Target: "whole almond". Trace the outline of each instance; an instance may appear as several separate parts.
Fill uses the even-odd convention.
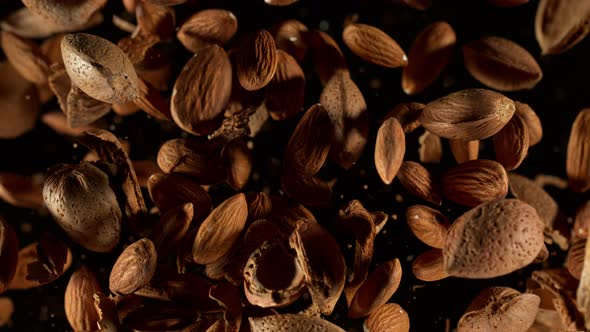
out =
[[[407,65],[408,61],[407,57],[401,48],[398,43],[381,30],[372,26],[364,24],[353,23],[346,26],[342,33],[342,39],[349,49],[355,54],[368,62],[385,67],[394,68]]]
[[[385,117],[386,120],[390,117],[395,117],[399,121],[403,128],[405,133],[411,133],[421,125],[420,117],[426,105],[420,103],[412,102],[407,103],[401,103],[396,105],[393,109],[389,111]]]
[[[473,207],[485,202],[491,201],[505,197],[508,191],[508,176],[506,171],[502,165],[494,161],[481,159],[482,160],[474,160],[465,162],[450,169],[443,175],[443,192],[446,198],[454,202],[467,206]]]
[[[176,23],[176,18],[174,9],[147,1],[148,2],[140,1],[136,7],[136,17],[138,29],[140,29],[143,34],[154,36],[163,40],[170,39],[174,34]]]
[[[573,277],[579,280],[581,276],[584,265],[585,250],[587,239],[578,239],[571,245],[568,251],[565,263],[566,268]]]
[[[308,52],[309,44],[309,30],[306,25],[299,21],[294,19],[290,19],[281,22],[274,26],[271,31],[273,34],[277,48],[286,52],[289,54],[300,63],[303,63]]]
[[[363,326],[363,330],[366,332],[408,332],[410,329],[410,320],[406,311],[399,305],[395,303],[386,303],[368,316],[365,320]]]
[[[568,142],[566,164],[566,171],[568,178],[569,187],[576,192],[584,192],[590,189],[590,109],[582,109],[578,114],[572,126]]]
[[[130,294],[149,283],[155,273],[157,261],[157,253],[153,242],[146,238],[142,238],[129,246],[120,254],[111,271],[109,278],[109,288],[113,293],[125,295]]]
[[[67,34],[62,40],[61,49],[65,67],[70,78],[74,84],[91,97],[107,103],[124,102],[136,99],[138,94],[138,78],[132,63],[119,47],[107,40],[100,37],[84,33]]]
[[[106,4],[107,0],[86,0],[70,2],[71,1],[60,1],[56,2],[49,0],[24,0],[23,4],[33,12],[59,25],[68,26],[84,25],[90,18],[90,17]]]
[[[402,88],[405,93],[409,95],[413,95],[421,92],[434,82],[451,59],[452,54],[456,41],[456,34],[452,27],[446,22],[442,21],[438,21],[429,25],[420,32],[414,40],[409,52],[409,58],[407,66],[403,68],[402,75]]]
[[[72,274],[65,291],[64,298],[64,305],[66,317],[72,328],[76,331],[86,331],[96,329],[99,316],[94,307],[94,303],[93,294],[101,291],[98,280],[94,273],[88,268],[83,266]]]
[[[543,54],[557,54],[565,52],[581,41],[589,33],[588,19],[590,16],[590,3],[583,1],[577,1],[541,0],[538,4],[535,20],[535,36]]]
[[[420,280],[429,282],[441,280],[450,276],[446,271],[444,262],[444,258],[442,250],[434,248],[421,254],[413,261],[412,266],[412,271],[415,277]]]
[[[434,178],[427,169],[418,163],[410,161],[404,161],[401,166],[397,175],[397,177],[402,185],[412,194],[420,198],[428,201],[434,204],[440,205],[442,202],[442,195],[438,179]]]
[[[171,112],[173,120],[179,127],[188,132],[197,135],[209,134],[217,128],[219,119],[230,97],[232,77],[232,70],[229,58],[223,49],[215,44],[200,51],[187,62],[176,80],[171,101]],[[201,82],[194,85],[190,82]]]
[[[375,145],[375,149],[374,160],[377,171],[382,181],[386,184],[391,184],[391,183],[397,174],[402,164],[405,153],[406,144],[405,143],[405,134],[398,120],[394,117],[390,117],[383,122],[379,128]]]
[[[185,175],[190,177],[202,184],[214,184],[223,181],[227,174],[222,164],[221,151],[217,148],[209,144],[199,142],[193,139],[181,138],[166,141],[160,148],[157,158],[158,166],[166,173],[176,173]]]
[[[518,168],[526,156],[527,156],[529,144],[529,133],[528,128],[520,116],[514,115],[511,120],[507,123],[505,127],[493,136],[494,152],[495,150],[496,160],[508,171]]]
[[[282,332],[305,331],[339,332],[344,332],[343,329],[326,320],[316,317],[300,314],[278,314],[259,318],[249,317],[250,328],[252,332]]]
[[[466,89],[448,95],[427,104],[422,114],[421,119],[422,124],[426,129],[440,137],[463,140],[478,140],[490,137],[502,129],[507,122],[511,119],[515,111],[515,106],[512,100],[496,92],[483,89]]]
[[[449,146],[453,155],[458,164],[471,160],[474,160],[478,159],[480,144],[480,140],[463,141],[465,140],[455,140],[451,139],[449,142]]]
[[[17,260],[19,251],[17,234],[16,233],[10,224],[0,217],[0,265],[3,267],[0,270],[0,293],[5,291],[15,275],[17,267]]]
[[[542,78],[542,71],[539,65],[530,53],[525,49],[512,41],[501,37],[493,36],[489,36],[471,42],[463,46],[462,51],[463,51],[464,63],[467,69],[472,76],[485,85],[491,88],[502,91],[514,91],[526,89],[532,89]]]
[[[533,261],[542,248],[544,240],[543,231],[543,224],[533,207],[521,201],[514,199],[504,199],[483,204],[465,213],[454,222],[449,229],[443,250],[445,269],[451,275],[466,278],[491,278],[504,275],[524,267]]]
[[[243,88],[249,91],[259,90],[268,84],[274,76],[277,69],[278,59],[276,47],[273,37],[267,30],[259,30],[244,41],[238,52],[236,68],[238,80]]]
[[[445,238],[450,224],[448,220],[443,214],[438,211],[422,205],[409,206],[406,212],[406,220],[410,229],[417,238],[429,246],[440,249],[444,247]]]
[[[320,102],[327,111],[332,122],[333,132],[333,137],[332,146],[330,152],[330,158],[342,167],[349,170],[360,157],[364,149],[369,133],[369,119],[365,100],[361,92],[350,76],[348,72],[337,72],[326,85],[323,90],[320,97]]]
[[[237,30],[238,26],[237,18],[232,12],[221,9],[208,9],[197,12],[181,25],[177,33],[177,38],[187,50],[195,53],[201,49],[213,43],[222,45],[226,43],[233,37]]]
[[[253,158],[252,153],[243,139],[238,138],[226,143],[221,153],[227,174],[227,178],[226,180],[229,185],[236,190],[241,190],[248,182],[252,170]]]
[[[532,108],[527,104],[522,103],[515,101],[516,111],[515,109],[516,114],[523,120],[525,124],[528,129],[529,137],[529,146],[533,146],[541,141],[543,135],[543,131],[541,122],[538,116]]]
[[[33,42],[6,31],[2,31],[0,40],[1,40],[2,49],[8,60],[20,74],[24,78],[32,82],[40,84],[46,84],[49,71],[49,65],[46,58],[42,53],[38,45]]]
[[[43,197],[46,205],[56,221],[75,242],[87,249],[98,252],[109,252],[116,246],[119,241],[121,230],[121,219],[122,215],[117,198],[110,186],[108,175],[94,165],[87,163],[77,165],[63,165],[51,172],[45,182],[43,190]]]
[[[275,120],[281,120],[290,118],[294,116],[302,110],[304,102],[305,82],[305,76],[302,69],[294,58],[283,50],[277,50],[277,61],[278,63],[276,73],[267,87],[265,95],[266,96],[265,103],[271,117]]]
[[[213,210],[201,225],[195,238],[192,252],[194,261],[199,264],[210,264],[220,259],[229,252],[234,243],[238,238],[245,225],[248,214],[248,210],[245,195],[240,193],[233,196],[227,199]]]

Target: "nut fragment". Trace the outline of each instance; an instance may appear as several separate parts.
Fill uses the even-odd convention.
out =
[[[250,326],[252,332],[283,332],[306,331],[338,332],[344,332],[344,330],[330,322],[317,317],[300,314],[287,314],[279,315],[275,315],[258,318],[249,318]]]
[[[109,287],[112,293],[126,295],[134,292],[143,286],[149,283],[153,276],[156,269],[157,255],[155,247],[153,242],[146,237],[135,242],[129,246],[120,254],[111,271],[109,278]]]
[[[438,211],[422,205],[409,206],[406,212],[406,220],[410,229],[417,238],[426,244],[434,248],[442,249],[444,246],[444,242],[446,237],[447,231],[450,226],[448,219],[444,215]]]
[[[535,35],[543,54],[556,54],[563,53],[577,44],[587,35],[590,30],[588,23],[588,19],[590,16],[590,4],[583,1],[574,1],[574,2],[554,0],[541,0],[538,4],[535,21]]]
[[[404,161],[401,166],[397,175],[397,177],[406,190],[418,197],[434,204],[440,205],[442,202],[442,195],[439,183],[439,180],[432,176],[430,172],[420,164],[412,161]]]

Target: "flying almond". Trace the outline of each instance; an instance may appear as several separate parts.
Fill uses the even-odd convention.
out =
[[[584,39],[590,30],[588,27],[588,20],[590,16],[590,3],[583,1],[541,0],[538,4],[535,20],[535,36],[543,54],[557,54],[565,52]]]
[[[344,332],[344,330],[330,322],[321,318],[300,314],[278,314],[259,318],[249,317],[250,327],[252,332],[282,332],[305,331],[339,332]]]
[[[500,199],[505,197],[508,191],[508,178],[507,173],[503,166],[495,161],[480,159],[465,162],[450,169],[443,175],[443,192],[446,198],[457,203],[467,206],[476,206],[484,202]]]
[[[112,293],[126,295],[134,292],[150,282],[156,270],[157,254],[154,244],[150,239],[142,238],[129,246],[120,254],[111,271],[109,278],[109,288]]]
[[[38,45],[33,42],[6,31],[2,31],[0,40],[1,40],[2,49],[6,57],[23,78],[35,83],[42,84],[47,83],[47,79],[49,74],[48,61],[41,51]]]
[[[64,298],[64,306],[67,319],[70,324],[75,331],[86,331],[96,329],[99,318],[98,314],[94,308],[94,301],[93,297],[94,293],[100,292],[101,288],[98,280],[95,274],[89,269],[83,266],[72,274],[65,291]]]
[[[490,137],[500,131],[512,117],[515,111],[515,106],[513,101],[499,93],[490,90],[480,89],[466,89],[448,95],[427,104],[421,116],[422,125],[429,131],[443,138],[465,140],[478,140]]]
[[[410,229],[417,238],[429,246],[440,249],[444,248],[444,243],[450,223],[444,215],[438,211],[426,206],[420,205],[409,206],[406,212],[406,220]]]
[[[32,0],[24,0],[23,4],[34,13],[47,19],[58,25],[67,26],[78,26],[86,24],[97,11],[107,3],[107,0],[93,0],[71,1]]]
[[[277,69],[278,59],[276,47],[273,37],[267,30],[259,30],[244,41],[238,52],[236,68],[238,80],[243,88],[249,91],[259,90],[268,84],[274,76]]]
[[[584,192],[590,189],[590,109],[583,109],[577,116],[572,126],[568,143],[566,163],[566,171],[570,188],[576,192]]]
[[[386,184],[391,184],[391,183],[397,174],[402,164],[405,153],[406,144],[405,143],[405,134],[398,120],[394,117],[390,117],[383,122],[379,128],[375,145],[375,149],[374,160],[377,171],[382,181]]]
[[[528,129],[529,137],[529,147],[539,143],[542,138],[543,134],[543,130],[542,125],[540,119],[533,109],[527,104],[522,103],[515,101],[515,111],[518,116],[523,120],[525,124]]]
[[[468,141],[451,139],[449,142],[449,146],[452,153],[455,159],[459,164],[470,160],[474,160],[478,159],[480,144],[480,140],[474,140]]]
[[[394,40],[381,30],[372,26],[364,24],[353,23],[346,26],[342,33],[342,38],[344,42],[351,51],[364,60],[371,63],[385,67],[394,68],[408,65],[408,59],[404,52],[395,40]]]
[[[497,133],[493,136],[494,152],[495,150],[496,160],[508,171],[518,168],[528,153],[529,141],[529,133],[528,128],[521,117],[515,114],[510,121]]]
[[[192,16],[185,22],[180,27],[177,33],[177,37],[186,49],[192,52],[196,52],[213,43],[222,45],[226,43],[233,37],[237,30],[238,26],[237,18],[232,12],[221,9],[207,9],[198,12]]]
[[[401,165],[397,177],[404,188],[414,195],[420,198],[428,201],[434,204],[440,205],[442,202],[442,196],[440,186],[438,182],[439,180],[432,176],[430,172],[419,163],[411,161],[404,161]]]

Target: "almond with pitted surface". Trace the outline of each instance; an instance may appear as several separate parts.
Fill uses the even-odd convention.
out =
[[[427,104],[421,116],[422,125],[431,132],[441,137],[451,139],[468,140],[478,140],[490,137],[500,131],[512,117],[515,111],[515,106],[513,101],[501,94],[490,90],[482,89],[465,89],[445,96]]]
[[[177,37],[186,49],[192,52],[196,52],[213,43],[222,45],[228,42],[236,33],[238,26],[238,22],[236,17],[232,12],[221,9],[206,9],[196,13],[181,25],[177,33]]]
[[[391,184],[391,183],[397,174],[402,164],[405,153],[406,144],[405,143],[405,134],[399,121],[394,117],[390,117],[382,123],[378,130],[375,146],[374,160],[376,169],[382,181],[386,184]]]
[[[85,24],[98,10],[106,4],[107,0],[93,0],[71,1],[32,0],[24,0],[22,3],[34,13],[43,17],[51,21],[56,24],[66,26],[77,26]]]
[[[519,200],[513,199],[505,199],[482,204],[468,211],[458,218],[450,227],[446,238],[443,253],[446,272],[453,276],[474,279],[492,278],[510,273],[526,266],[534,260],[544,245],[543,224],[533,207]]]
[[[538,5],[535,20],[535,36],[543,54],[557,54],[565,52],[577,44],[584,39],[590,30],[588,20],[590,16],[590,3],[583,1],[541,0]]]
[[[582,109],[578,114],[572,126],[568,143],[566,159],[566,172],[568,179],[569,187],[576,192],[584,192],[590,189],[590,109]]]
[[[155,273],[157,260],[157,253],[153,242],[146,238],[142,238],[129,246],[120,254],[111,271],[109,278],[109,287],[112,293],[125,295],[130,294],[149,283]]]
[[[238,80],[243,88],[249,91],[253,91],[258,90],[266,86],[274,76],[277,69],[278,59],[276,47],[273,37],[268,31],[262,29],[256,32],[248,38],[244,40],[238,52],[236,67]]]
[[[187,62],[175,82],[171,102],[171,114],[175,123],[184,130],[195,135],[204,135],[213,132],[218,126],[222,113],[229,100],[232,81],[232,67],[228,56],[224,49],[217,45],[211,45],[201,50]],[[195,85],[191,82],[200,82]]]
[[[83,266],[72,274],[65,291],[64,298],[64,303],[65,313],[69,323],[75,331],[87,331],[96,329],[99,318],[98,314],[94,308],[94,302],[93,295],[98,292],[102,291],[98,280],[95,274],[87,267]]]
[[[371,63],[385,67],[394,68],[408,65],[408,60],[406,55],[397,42],[380,29],[366,24],[353,23],[346,26],[342,33],[342,38],[344,42],[351,51],[364,60]]]
[[[65,67],[70,78],[74,84],[91,97],[107,103],[121,103],[134,100],[138,97],[138,78],[132,63],[119,47],[107,40],[100,37],[84,33],[66,34],[61,43],[61,49]]]
[[[410,329],[410,320],[406,311],[399,305],[395,303],[386,303],[368,316],[365,320],[363,326],[363,330],[366,332],[408,332]]]
[[[3,266],[0,270],[0,293],[5,291],[15,275],[17,267],[17,259],[19,252],[17,235],[13,228],[0,216],[0,266]]]
[[[522,162],[527,155],[529,146],[529,133],[528,128],[521,117],[515,114],[510,121],[505,126],[505,127],[493,136],[494,149],[496,157],[496,161],[503,165],[506,170],[509,171],[516,169]]]
[[[427,169],[417,162],[405,161],[401,165],[397,177],[404,188],[414,195],[420,198],[428,201],[434,204],[440,205],[442,202],[442,195],[439,182],[439,179],[435,178]]]
[[[253,317],[249,318],[250,326],[252,332],[293,332],[300,331],[343,332],[345,331],[336,325],[328,321],[318,317],[315,317],[302,314],[277,314],[269,316],[257,318]]]
[[[198,182],[188,177],[178,174],[170,173],[172,174],[154,174],[149,177],[148,182],[148,189],[150,197],[159,210],[163,213],[177,206],[186,202],[193,204],[194,214],[194,219],[198,221],[205,219],[209,215],[212,205],[211,197],[201,186]]]
[[[495,161],[480,159],[465,162],[450,169],[443,175],[443,192],[446,198],[454,202],[467,206],[473,207],[485,202],[503,198],[505,197],[508,191],[508,176],[506,171],[502,165]]]
[[[440,249],[444,248],[444,242],[446,237],[447,231],[450,226],[450,222],[443,214],[436,210],[426,206],[420,205],[409,206],[406,212],[406,220],[410,229],[417,238],[429,246]]]

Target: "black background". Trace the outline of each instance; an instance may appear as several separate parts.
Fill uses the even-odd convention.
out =
[[[460,1],[436,1],[428,11],[420,11],[398,5],[386,0],[344,1],[303,0],[289,7],[270,7],[261,0],[236,0],[232,1],[199,1],[197,5],[177,7],[177,23],[201,8],[227,8],[237,15],[240,33],[267,28],[285,19],[296,18],[312,29],[324,28],[338,42],[345,54],[353,78],[367,100],[372,126],[371,135],[363,156],[356,166],[346,172],[329,163],[322,172],[325,177],[338,177],[332,209],[314,210],[320,222],[330,227],[332,217],[338,207],[352,199],[360,199],[368,209],[386,211],[390,216],[397,215],[397,220],[390,219],[382,234],[377,236],[374,263],[398,257],[402,262],[404,273],[400,287],[390,301],[399,304],[409,313],[412,331],[445,331],[446,319],[453,329],[470,301],[482,287],[494,285],[510,286],[523,291],[525,281],[533,269],[542,268],[539,264],[500,278],[489,280],[468,280],[451,278],[440,282],[425,283],[415,279],[411,272],[411,261],[419,254],[427,250],[408,230],[403,217],[408,204],[425,203],[408,195],[398,183],[386,187],[380,182],[373,165],[373,144],[376,130],[384,114],[398,103],[410,101],[426,102],[461,89],[483,86],[469,75],[463,67],[460,47],[456,47],[453,60],[433,86],[414,98],[404,95],[400,87],[401,69],[389,69],[367,64],[347,50],[340,39],[344,21],[349,15],[357,14],[359,22],[377,26],[395,39],[407,53],[418,31],[440,19],[449,22],[457,33],[458,46],[485,35],[495,35],[508,38],[523,46],[537,59],[543,70],[543,79],[533,90],[505,94],[510,98],[527,103],[537,112],[543,122],[544,136],[541,143],[531,148],[528,157],[517,171],[531,177],[542,173],[565,177],[565,153],[570,127],[579,110],[589,105],[588,89],[590,42],[584,41],[562,55],[541,57],[534,35],[534,21],[537,1],[513,8],[496,8],[482,0]],[[40,122],[35,130],[15,140],[0,140],[0,170],[29,174],[43,172],[53,164],[78,162],[87,151],[75,146],[73,139],[57,135]],[[73,268],[54,283],[26,291],[9,291],[2,295],[13,299],[16,308],[11,327],[0,330],[27,331],[71,331],[63,311],[63,292]],[[254,141],[255,164],[253,172],[259,175],[257,181],[252,178],[246,190],[280,190],[279,175],[283,149],[299,117],[285,122],[268,122]],[[124,118],[109,114],[106,118],[115,134],[131,142],[131,159],[154,159],[162,142],[181,135],[173,126],[164,126],[140,113]],[[21,247],[36,240],[46,230],[65,236],[49,216],[24,209],[16,209],[0,201],[0,213],[17,229]],[[75,253],[74,268],[85,263],[98,273],[106,291],[110,269],[121,248],[111,255],[89,253],[72,244]],[[110,24],[111,14],[124,12],[119,1],[110,1],[104,11],[106,22],[90,31],[115,42],[125,35]],[[549,190],[559,203],[564,216],[573,216],[576,207],[588,198],[583,195],[574,195],[564,191]],[[307,81],[306,108],[318,101],[321,87],[309,63],[304,63]],[[345,308],[342,298],[333,316],[329,318],[347,329],[360,330],[361,320],[345,320]],[[417,160],[417,132],[408,136],[407,160]],[[177,42],[172,47],[178,51],[174,61],[178,71],[190,56]],[[221,186],[211,192],[217,203],[232,193],[229,187]],[[3,0],[0,6],[2,16],[19,7],[19,2]],[[560,265],[564,254],[556,248],[550,247],[552,254],[548,264]],[[445,156],[440,166],[432,168],[435,173],[454,163],[445,144]],[[445,204],[441,210],[453,218],[466,210]],[[480,157],[494,158],[489,142],[485,142]],[[56,110],[56,102],[48,104],[43,110]],[[32,225],[32,231],[24,232],[24,224]],[[404,202],[395,201],[396,194],[400,194]]]

